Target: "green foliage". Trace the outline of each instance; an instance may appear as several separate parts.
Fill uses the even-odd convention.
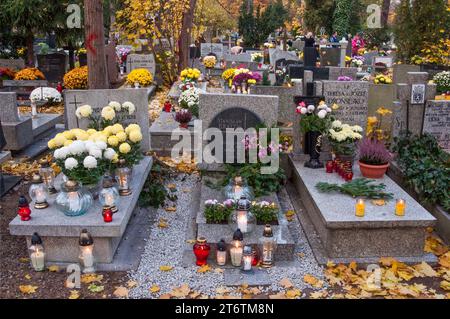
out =
[[[399,138],[395,138],[395,145],[393,150],[398,153],[397,161],[404,175],[407,184],[419,193],[420,199],[429,204],[440,204],[446,211],[450,211],[450,195],[449,191],[450,179],[450,155],[441,149],[434,137],[430,135],[424,135],[420,137],[407,134]]]
[[[207,205],[206,204],[204,213],[207,223],[216,223],[214,224],[227,222],[228,219],[234,209],[233,207],[229,207],[222,204],[217,204],[215,205]]]
[[[278,211],[278,207],[273,204],[274,205],[261,205],[261,203],[253,203],[251,208],[250,210],[254,215],[255,216],[258,223],[259,224],[270,224],[277,221],[278,219],[277,215]]]
[[[266,70],[263,71],[262,80],[262,85],[266,86],[270,86],[271,84],[270,80],[269,79],[269,72]]]
[[[168,197],[168,193],[162,181],[163,180],[160,174],[161,172],[161,167],[156,164],[152,168],[152,173],[148,177],[140,194],[139,199],[139,206],[144,207],[152,207],[157,208],[163,205],[165,201]]]
[[[259,47],[274,30],[283,26],[288,16],[288,13],[284,7],[281,0],[269,4],[262,13],[259,4],[255,11],[252,0],[243,0],[241,7],[238,25],[239,25],[239,33],[243,36],[244,44],[245,46],[254,47]]]
[[[224,186],[228,183],[230,179],[236,176],[240,176],[247,180],[248,185],[252,187],[256,197],[258,197],[270,194],[270,193],[279,191],[286,177],[282,168],[281,168],[274,174],[261,174],[261,167],[264,165],[260,163],[251,164],[253,163],[248,163],[244,164],[234,165],[230,164],[226,164],[226,176],[222,182],[222,186]]]
[[[341,36],[345,36],[350,33],[351,34],[356,34],[361,29],[360,20],[361,5],[360,0],[336,0],[336,6],[333,16],[333,31],[335,31]]]
[[[305,0],[305,9],[304,20],[307,30],[317,33],[321,27],[325,28],[327,34],[332,34],[333,28],[333,14],[335,7],[335,0]]]
[[[449,38],[450,32],[450,13],[446,7],[447,5],[446,0],[430,0],[426,1],[420,0],[401,0],[396,10],[396,18],[394,30],[395,37],[398,48],[398,57],[404,61],[409,61],[415,55],[420,55],[421,51],[426,45],[426,43],[436,43],[441,39]]]
[[[341,185],[322,182],[317,183],[316,186],[321,192],[340,192],[349,195],[353,197],[366,197],[370,199],[392,199],[394,194],[390,193],[386,193],[384,190],[386,185],[382,184],[373,184],[374,180],[370,180],[363,178],[359,178]]]

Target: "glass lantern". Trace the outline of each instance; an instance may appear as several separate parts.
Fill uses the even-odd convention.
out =
[[[118,210],[117,206],[119,201],[119,193],[116,186],[115,187],[113,179],[109,177],[105,177],[103,181],[103,187],[99,195],[99,200],[103,207],[109,207],[112,213],[116,213]]]
[[[39,235],[35,232],[32,236],[31,239],[31,245],[29,248],[31,265],[35,271],[43,271],[45,268],[45,253],[44,248],[42,244],[42,240]]]
[[[116,178],[118,183],[119,189],[119,195],[122,196],[127,196],[132,194],[132,192],[130,188],[131,178],[131,169],[125,166],[125,162],[123,159],[119,161],[119,168],[117,168],[116,173]]]
[[[18,214],[20,217],[22,222],[23,221],[28,221],[32,218],[30,216],[31,214],[31,209],[29,208],[29,204],[26,198],[22,195],[21,195],[18,202]]]
[[[95,263],[93,251],[94,247],[94,242],[92,237],[90,233],[85,229],[83,229],[80,235],[79,240],[80,253],[79,257],[80,263],[83,267],[83,273],[92,273],[96,271],[94,265]]]
[[[93,200],[92,196],[88,191],[84,191],[76,181],[69,180],[63,184],[61,188],[61,192],[57,196],[55,202],[57,208],[67,216],[77,216],[84,215],[92,205]]]
[[[276,241],[273,236],[273,232],[271,226],[272,225],[266,225],[262,236],[259,241],[261,246],[262,251],[261,256],[261,266],[265,268],[269,268],[272,267],[274,260],[274,255],[276,248]]]
[[[236,176],[230,180],[229,184],[225,187],[224,191],[226,199],[232,199],[236,201],[237,201],[243,196],[250,200],[253,200],[254,196],[253,189],[249,186],[247,184],[245,180],[245,179],[240,176]]]
[[[237,202],[237,208],[229,217],[229,224],[233,231],[239,229],[243,234],[247,234],[252,232],[256,226],[256,219],[254,215],[250,211],[251,206],[251,202],[243,195]]]
[[[43,159],[40,162],[41,168],[40,166],[39,173],[40,175],[44,184],[47,188],[48,193],[50,194],[54,194],[57,192],[54,186],[55,179],[55,175],[53,170],[50,166],[47,160]]]
[[[230,244],[230,256],[232,265],[238,268],[241,264],[243,252],[243,233],[239,230],[241,229],[237,229],[234,233],[233,235],[233,239]]]
[[[207,259],[209,255],[210,251],[210,245],[209,245],[204,237],[199,237],[193,247],[193,251],[195,256],[196,256],[196,265],[198,266],[202,266],[207,264]]]
[[[222,266],[223,266],[226,264],[227,256],[227,246],[224,239],[221,239],[217,245],[216,254],[216,261],[217,265]]]
[[[253,252],[251,246],[245,246],[243,250],[242,261],[242,271],[246,272],[250,272],[252,270]]]
[[[38,174],[34,174],[32,180],[32,185],[31,185],[29,190],[29,194],[31,198],[34,202],[34,208],[39,209],[43,209],[48,207],[49,205],[47,201],[48,197],[47,187],[44,184],[40,175]]]

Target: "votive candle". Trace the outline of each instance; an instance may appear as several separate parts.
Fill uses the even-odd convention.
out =
[[[356,215],[358,217],[364,217],[365,213],[365,204],[363,199],[357,199],[355,207]]]
[[[398,216],[404,216],[405,214],[405,212],[406,204],[404,199],[397,199],[395,209],[395,214]]]

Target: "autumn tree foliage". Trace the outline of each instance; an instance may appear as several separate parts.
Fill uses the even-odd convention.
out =
[[[179,42],[189,42],[190,37],[189,33],[192,27],[192,19],[186,19],[186,15],[193,17],[193,11],[195,8],[195,0],[125,0],[122,5],[122,9],[116,12],[116,28],[121,31],[122,40],[129,43],[135,43],[141,39],[146,39],[151,50],[155,55],[156,60],[160,65],[164,82],[170,84],[175,81],[178,73],[178,66],[184,64],[187,59],[186,45]]]

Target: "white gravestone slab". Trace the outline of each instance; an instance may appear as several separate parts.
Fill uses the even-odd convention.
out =
[[[325,98],[325,102],[331,107],[335,103],[340,107],[332,113],[338,120],[351,125],[359,125],[365,130],[367,122],[368,108],[368,97],[369,85],[367,82],[357,81],[323,81],[323,94]]]
[[[445,151],[450,152],[450,101],[429,101],[426,106],[424,118],[423,129],[423,133],[428,133],[434,136],[437,140],[439,144]]]
[[[153,54],[129,54],[127,57],[127,61],[126,68],[128,73],[135,69],[143,68],[149,70],[154,77],[155,73],[156,67],[155,59]]]
[[[201,43],[201,57],[207,56],[210,52],[211,53],[215,54],[218,59],[222,59],[223,55],[224,55],[223,48],[223,44],[219,43]]]
[[[88,119],[78,119],[75,114],[77,107],[87,104],[93,108],[93,116],[99,116],[103,107],[107,105],[112,101],[116,101],[122,103],[129,101],[135,105],[136,109],[135,113],[131,115],[127,115],[126,119],[121,123],[125,125],[133,123],[138,124],[141,128],[143,139],[141,143],[141,151],[148,151],[150,148],[149,136],[148,93],[147,89],[136,89],[121,89],[87,90],[66,90],[64,94],[66,121],[67,129],[79,128],[86,129],[89,123]]]
[[[373,64],[375,65],[377,63],[381,63],[385,64],[387,68],[391,68],[393,64],[393,58],[388,56],[384,56],[380,57],[381,56],[377,56],[373,58]]]

